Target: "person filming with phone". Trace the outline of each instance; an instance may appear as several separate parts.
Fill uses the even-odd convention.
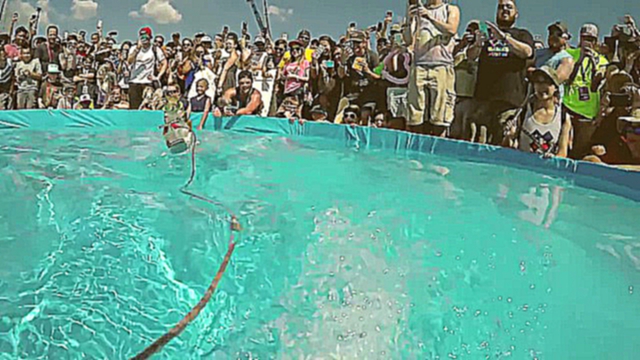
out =
[[[438,136],[447,136],[454,117],[455,97],[455,79],[453,50],[455,46],[454,38],[458,30],[460,19],[460,9],[454,5],[447,4],[442,0],[427,0],[424,5],[418,0],[410,0],[408,12],[411,25],[406,28],[411,32],[410,41],[406,42],[413,45],[413,56],[408,94],[409,116],[407,129],[412,132],[423,133]]]
[[[474,110],[470,120],[472,128],[477,128],[478,136],[474,140],[482,143],[501,144],[504,136],[505,127],[523,105],[527,97],[527,70],[532,65],[535,56],[533,35],[527,30],[515,27],[519,14],[515,0],[499,0],[496,15],[496,23],[490,22],[480,22],[475,41],[467,50],[467,59],[472,60],[479,59],[475,96]]]

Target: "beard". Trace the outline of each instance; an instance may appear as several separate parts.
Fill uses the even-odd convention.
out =
[[[499,17],[496,21],[496,24],[501,28],[508,28],[512,27],[515,23],[516,20],[515,17],[513,17],[508,20],[504,20],[500,18]]]

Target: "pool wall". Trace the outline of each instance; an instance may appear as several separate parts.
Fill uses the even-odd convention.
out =
[[[341,142],[350,147],[386,149],[398,153],[410,151],[453,157],[464,160],[496,164],[532,170],[541,173],[564,178],[578,185],[640,201],[640,172],[636,172],[597,164],[560,158],[546,159],[536,155],[506,148],[414,134],[398,131],[365,127],[354,127],[325,123],[306,122],[302,125],[282,119],[245,116],[218,118],[212,116],[208,119],[206,129],[216,131],[230,131],[291,136],[306,136],[319,137]],[[22,110],[22,111],[0,111],[0,130],[76,130],[81,129],[102,131],[109,129],[157,130],[163,122],[163,113],[158,111],[135,111],[113,110],[73,111]],[[201,116],[195,113],[192,117],[194,124],[199,124]]]

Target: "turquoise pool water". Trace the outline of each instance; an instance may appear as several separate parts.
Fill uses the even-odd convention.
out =
[[[195,322],[155,358],[162,359],[508,359],[636,359],[640,342],[640,246],[637,202],[573,186],[571,182],[527,171],[412,153],[399,155],[383,151],[348,148],[322,140],[227,133],[203,133],[198,154],[199,169],[192,190],[221,201],[238,214],[245,230],[215,297]],[[227,250],[228,232],[225,212],[179,193],[190,172],[188,156],[162,156],[164,149],[157,132],[67,132],[7,131],[4,135],[0,156],[0,359],[120,359],[132,357],[177,322],[201,297]]]

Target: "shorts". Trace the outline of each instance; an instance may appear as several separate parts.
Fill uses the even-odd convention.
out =
[[[471,141],[496,145],[502,145],[505,133],[505,131],[509,131],[513,125],[515,120],[515,116],[519,113],[520,108],[509,103],[501,101],[481,100],[477,100],[473,102],[471,114],[470,113],[469,118],[472,136]]]
[[[455,87],[455,73],[452,66],[441,66],[433,67],[413,66],[411,70],[410,79],[408,89],[408,102],[409,112],[408,125],[413,126],[421,125],[426,122],[436,126],[449,127],[454,118],[454,112],[456,100]]]

